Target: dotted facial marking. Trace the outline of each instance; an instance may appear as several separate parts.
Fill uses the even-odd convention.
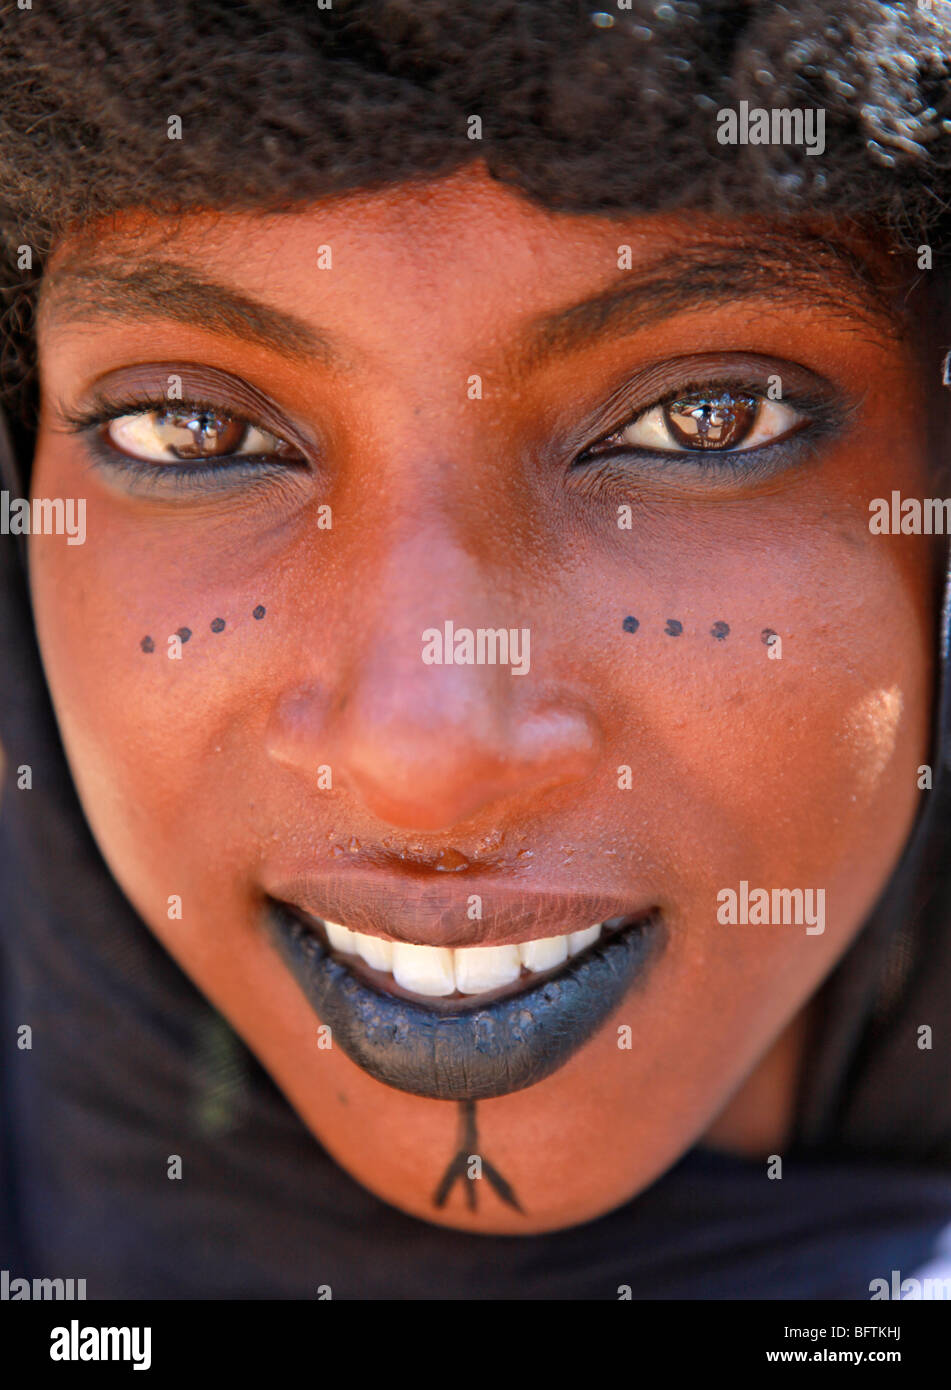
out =
[[[146,635],[141,638],[139,645],[143,653],[150,654],[155,651],[155,641],[151,635]],[[193,635],[193,630],[185,625],[176,630],[175,634],[183,645],[188,642]],[[215,617],[210,623],[210,630],[217,635],[226,628],[226,620],[221,617]],[[264,605],[258,604],[253,608],[251,616],[258,621],[265,617],[267,611]]]
[[[709,629],[709,636],[720,642],[725,641],[731,631],[730,625],[722,620],[716,620]],[[664,634],[673,638],[681,637],[684,633],[684,625],[680,620],[673,618],[668,618],[663,629]],[[637,632],[642,624],[634,615],[626,615],[622,621],[622,631],[632,634]],[[771,628],[762,629],[761,639],[767,646],[777,635]]]

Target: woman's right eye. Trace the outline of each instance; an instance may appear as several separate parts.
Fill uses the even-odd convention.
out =
[[[240,459],[303,461],[298,450],[280,437],[247,420],[214,408],[179,406],[175,408],[148,409],[115,416],[101,425],[100,434],[106,444],[124,456],[148,463],[162,464],[216,462]]]

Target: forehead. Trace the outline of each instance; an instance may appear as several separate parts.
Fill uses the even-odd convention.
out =
[[[732,220],[701,213],[582,215],[545,209],[473,165],[446,177],[337,196],[281,212],[213,210],[162,216],[133,209],[89,225],[59,242],[44,272],[39,299],[38,339],[67,324],[164,317],[264,340],[286,355],[345,359],[391,353],[401,337],[438,333],[440,341],[493,343],[519,329],[524,362],[537,350],[570,349],[595,332],[688,310],[740,299],[796,300],[832,313],[896,324],[885,285],[893,268],[881,245],[814,221]]]

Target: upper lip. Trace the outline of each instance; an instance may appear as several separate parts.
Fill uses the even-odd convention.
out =
[[[520,883],[465,873],[445,883],[356,870],[322,876],[302,874],[265,886],[268,894],[312,918],[337,922],[353,930],[393,941],[450,948],[512,944],[573,932],[613,918],[644,916],[656,906],[652,900],[631,893],[587,892],[574,887],[536,889]]]

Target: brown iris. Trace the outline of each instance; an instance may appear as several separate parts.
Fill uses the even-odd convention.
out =
[[[180,459],[202,458],[211,455],[226,456],[234,452],[241,444],[247,431],[247,423],[207,410],[185,410],[181,411],[166,411],[156,415],[155,429],[166,431],[165,444]]]
[[[716,396],[707,395],[682,398],[663,406],[664,422],[676,443],[688,449],[696,450],[733,448],[744,440],[754,427],[760,402],[753,396],[724,393]]]

